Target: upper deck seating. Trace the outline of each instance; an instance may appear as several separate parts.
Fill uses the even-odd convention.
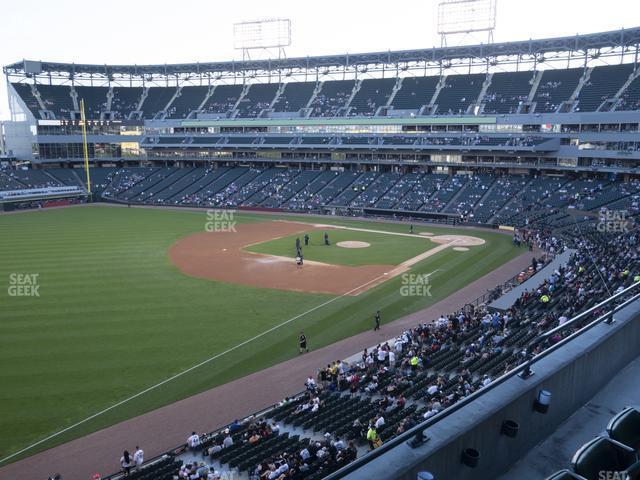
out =
[[[238,117],[252,118],[258,116],[262,110],[269,108],[279,88],[279,84],[275,83],[269,83],[265,84],[255,84],[251,86],[248,93],[240,102],[238,106]]]
[[[542,113],[552,113],[557,111],[560,107],[563,101],[568,101],[571,96],[578,85],[580,79],[584,72],[583,68],[575,68],[571,69],[551,70],[544,70],[541,80],[534,97],[536,103],[535,112]]]
[[[476,102],[481,90],[486,77],[484,74],[470,74],[466,75],[448,75],[445,80],[445,85],[440,91],[435,103],[437,106],[436,114],[440,115],[461,114],[465,114],[470,106]]]
[[[311,97],[316,86],[316,82],[291,82],[286,84],[283,92],[274,105],[273,108],[275,112],[297,112],[301,109],[306,107]]]
[[[532,85],[533,73],[528,71],[522,72],[500,72],[494,73],[489,87],[483,100],[484,106],[483,113],[513,114],[517,113],[519,105],[523,102],[527,101]]]
[[[579,102],[575,111],[581,111],[590,112],[598,110],[598,107],[606,100],[612,98],[627,80],[633,69],[633,65],[629,64],[623,64],[619,65],[614,65],[595,67],[592,71],[589,79],[582,87],[577,98]]]
[[[323,83],[321,91],[315,97],[310,106],[312,110],[311,116],[318,117],[333,117],[338,115],[340,108],[345,107],[348,100],[353,90],[355,84],[355,80],[338,80],[336,81],[327,81]]]
[[[176,87],[150,87],[141,107],[145,119],[153,119],[159,112],[164,111],[166,107],[176,93]]]
[[[84,100],[85,114],[86,118],[98,120],[102,112],[106,111],[108,87],[100,87],[76,86],[75,88],[78,98],[78,102],[80,105],[80,100]]]
[[[208,86],[184,86],[180,91],[179,96],[175,98],[168,110],[168,114],[167,118],[174,119],[185,119],[193,111],[197,110],[207,95],[209,88]]]
[[[401,87],[396,94],[392,101],[393,110],[418,110],[423,106],[429,104],[435,92],[440,77],[436,76],[431,76],[427,77],[409,77],[403,78]]]
[[[385,106],[391,94],[396,81],[394,78],[387,78],[383,79],[366,79],[362,81],[360,88],[355,95],[350,105],[349,115],[354,116],[373,116],[379,107]]]

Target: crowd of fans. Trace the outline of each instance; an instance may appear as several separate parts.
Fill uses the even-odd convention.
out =
[[[214,168],[210,166],[186,176],[177,175],[175,168],[130,167],[115,169],[101,169],[92,189],[106,199],[132,203],[145,203],[232,208],[247,206],[290,209],[300,211],[315,211],[324,206],[359,208],[368,207],[413,212],[456,214],[455,221],[514,225],[518,227],[525,227],[543,218],[558,228],[586,220],[584,216],[572,215],[571,211],[597,211],[603,207],[632,212],[638,209],[640,197],[640,181],[631,179],[625,182],[596,179],[574,179],[544,176],[496,175],[482,170],[473,175],[447,175],[428,173],[339,172],[323,171],[314,176],[303,177],[307,172],[295,169],[282,170],[239,167],[217,176]],[[0,180],[10,188],[16,185],[15,170],[0,171]],[[45,175],[42,170],[19,174],[29,177]],[[520,142],[537,141],[536,136],[513,140]],[[299,178],[316,178],[309,184],[295,181]],[[171,178],[179,178],[174,184],[168,183]]]
[[[347,436],[327,431],[321,439],[305,439],[259,462],[250,472],[253,479],[276,479],[305,478],[305,472],[332,471],[353,460],[362,449],[375,449],[385,441],[411,428],[491,383],[495,378],[521,364],[550,346],[561,341],[601,313],[600,311],[542,341],[541,334],[565,323],[578,313],[592,307],[598,302],[640,280],[640,261],[637,232],[632,231],[615,237],[593,229],[584,234],[578,229],[557,236],[547,229],[518,231],[513,243],[526,243],[551,253],[558,252],[570,245],[578,250],[565,265],[556,267],[537,288],[525,291],[507,311],[494,311],[485,304],[470,306],[407,330],[396,338],[363,351],[359,360],[354,362],[335,361],[307,378],[304,393],[298,399],[286,398],[277,408],[292,405],[290,419],[322,415],[327,394],[343,393],[354,399],[367,399],[374,408],[367,422],[358,417],[341,431]],[[261,419],[250,417],[243,422],[236,422],[211,437],[192,434],[186,443],[194,450],[208,442],[205,454],[213,458],[236,444],[257,445],[282,433],[283,428],[268,415]],[[218,479],[220,473],[203,461],[185,464],[180,471],[180,479]],[[544,267],[546,262],[534,259],[529,270],[532,274]]]

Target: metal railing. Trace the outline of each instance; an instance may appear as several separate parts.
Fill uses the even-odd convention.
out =
[[[611,324],[615,313],[632,303],[640,299],[640,282],[636,282],[629,287],[579,314],[563,324],[537,337],[532,343],[538,344],[550,338],[553,334],[571,327],[591,314],[603,308],[610,307],[607,311],[600,315],[594,320],[520,365],[499,377],[487,386],[473,393],[425,421],[381,445],[380,447],[368,453],[324,478],[324,480],[338,480],[364,466],[385,453],[407,441],[413,442],[413,446],[418,446],[426,441],[425,432],[429,427],[450,416],[518,374],[524,381],[531,376],[531,366],[590,329],[601,323]],[[632,295],[619,303],[616,303],[627,295]],[[528,375],[521,375],[527,370]]]

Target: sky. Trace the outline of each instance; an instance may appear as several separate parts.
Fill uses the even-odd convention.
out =
[[[440,44],[437,32],[437,5],[440,0],[405,0],[399,3],[379,0],[324,0],[317,2],[309,0],[244,0],[238,3],[209,0],[136,0],[110,0],[106,2],[91,0],[22,0],[0,3],[0,64],[7,65],[23,59],[102,64],[152,64],[241,59],[241,52],[233,48],[233,23],[268,18],[289,18],[292,24],[292,41],[286,52],[289,57],[311,55],[426,48]],[[640,0],[497,0],[497,18],[494,40],[498,42],[598,32],[640,26]],[[0,119],[8,118],[5,77],[0,81]]]

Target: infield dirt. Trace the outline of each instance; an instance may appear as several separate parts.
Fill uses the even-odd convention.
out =
[[[307,292],[335,294],[357,294],[377,284],[376,279],[384,280],[385,273],[395,269],[394,265],[348,266],[306,261],[302,268],[298,268],[294,260],[276,256],[250,252],[242,249],[251,245],[298,233],[315,230],[325,230],[306,224],[273,221],[238,225],[235,232],[204,232],[191,235],[178,240],[169,250],[169,258],[184,274],[200,278],[258,287]]]
[[[309,224],[284,221],[271,221],[238,225],[234,231],[224,232],[204,232],[191,235],[178,240],[169,250],[169,258],[182,273],[193,277],[251,286],[294,291],[343,295],[358,295],[406,271],[414,264],[429,257],[450,246],[452,243],[439,245],[398,265],[377,265],[351,266],[305,261],[303,267],[298,267],[293,259],[284,257],[251,252],[243,249],[252,245],[299,233],[311,231],[325,231],[329,226],[314,226]]]

